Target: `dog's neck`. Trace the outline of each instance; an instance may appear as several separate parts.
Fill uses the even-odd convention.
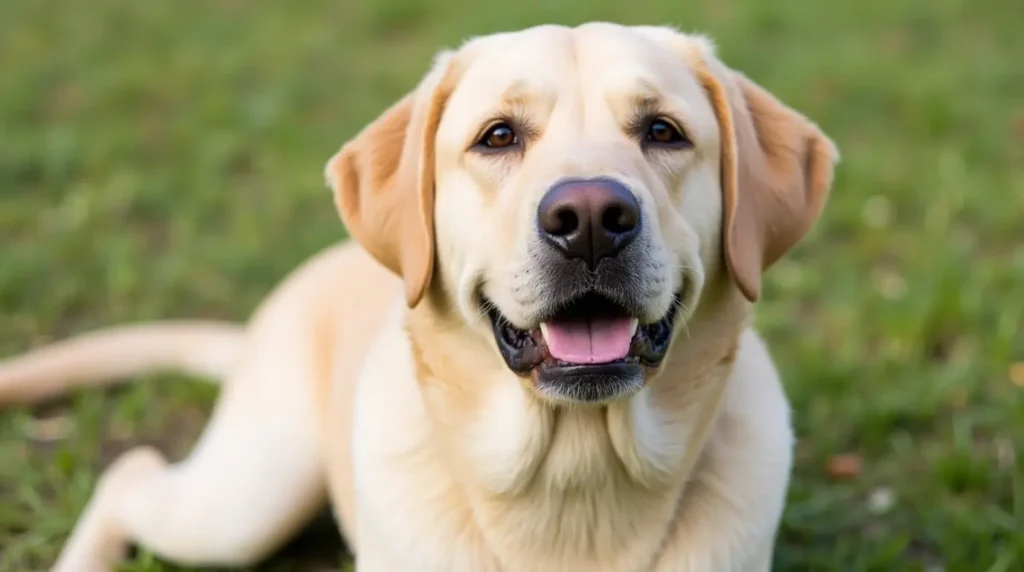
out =
[[[653,548],[627,545],[636,538],[657,539],[671,524],[679,499],[714,424],[731,373],[739,336],[748,324],[749,306],[726,294],[705,301],[688,322],[688,332],[680,333],[660,373],[640,392],[626,400],[605,406],[556,407],[539,400],[528,388],[528,381],[509,372],[494,348],[459,325],[445,323],[444,313],[426,303],[408,314],[406,322],[425,407],[446,466],[487,533],[501,535],[491,546],[518,546],[539,552],[597,554],[610,550],[613,561],[630,555],[641,558]],[[636,529],[650,526],[652,534],[638,535]]]

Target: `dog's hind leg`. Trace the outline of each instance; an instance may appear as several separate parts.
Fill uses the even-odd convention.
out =
[[[137,448],[123,455],[102,476],[96,490],[53,569],[60,572],[107,572],[115,567],[130,544],[136,544],[173,563],[195,566],[245,566],[259,561],[277,549],[311,518],[324,502],[324,486],[319,455],[309,365],[299,358],[309,342],[286,330],[277,332],[274,347],[255,342],[226,386],[208,426],[190,456],[179,464],[168,464],[159,453],[149,448]]]

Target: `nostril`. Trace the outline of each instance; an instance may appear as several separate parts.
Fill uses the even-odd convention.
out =
[[[555,213],[556,219],[556,224],[552,228],[548,229],[549,233],[556,236],[566,236],[571,234],[579,228],[579,217],[573,209],[569,208],[562,208]]]
[[[601,222],[604,229],[609,232],[616,234],[621,234],[626,233],[636,228],[638,221],[638,214],[635,209],[627,208],[622,205],[613,204],[608,206],[602,214],[602,218]]]
[[[571,209],[562,209],[558,214],[559,225],[557,234],[562,235],[567,235],[573,233],[579,226],[579,219],[576,213]]]

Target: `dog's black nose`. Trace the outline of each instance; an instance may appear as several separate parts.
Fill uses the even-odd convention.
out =
[[[602,178],[585,180],[569,180],[558,183],[549,190],[541,200],[538,210],[538,226],[542,237],[569,258],[581,258],[592,271],[602,258],[615,256],[636,238],[641,229],[641,211],[639,203],[633,193],[621,183],[611,179]]]

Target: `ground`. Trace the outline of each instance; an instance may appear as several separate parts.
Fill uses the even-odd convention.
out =
[[[796,466],[775,560],[777,570],[1010,571],[1024,569],[1024,202],[1024,15],[1019,0],[863,0],[852,2],[721,0],[717,2],[534,0],[487,4],[463,0],[246,3],[240,0],[52,1],[4,0],[0,27],[0,356],[73,333],[118,322],[167,317],[243,318],[278,280],[307,256],[344,236],[321,175],[325,160],[355,131],[416,83],[435,50],[471,35],[545,22],[576,23],[597,18],[632,23],[667,23],[713,35],[724,59],[815,119],[836,140],[844,156],[824,219],[810,238],[770,272],[757,318],[785,378],[799,437]],[[81,392],[53,405],[0,411],[0,571],[42,570],[51,562],[106,462],[131,443],[156,443],[175,459],[186,453],[217,392],[196,380],[159,376],[120,390]],[[264,570],[330,570],[344,567],[343,549],[325,518]],[[124,570],[178,571],[141,552]]]

